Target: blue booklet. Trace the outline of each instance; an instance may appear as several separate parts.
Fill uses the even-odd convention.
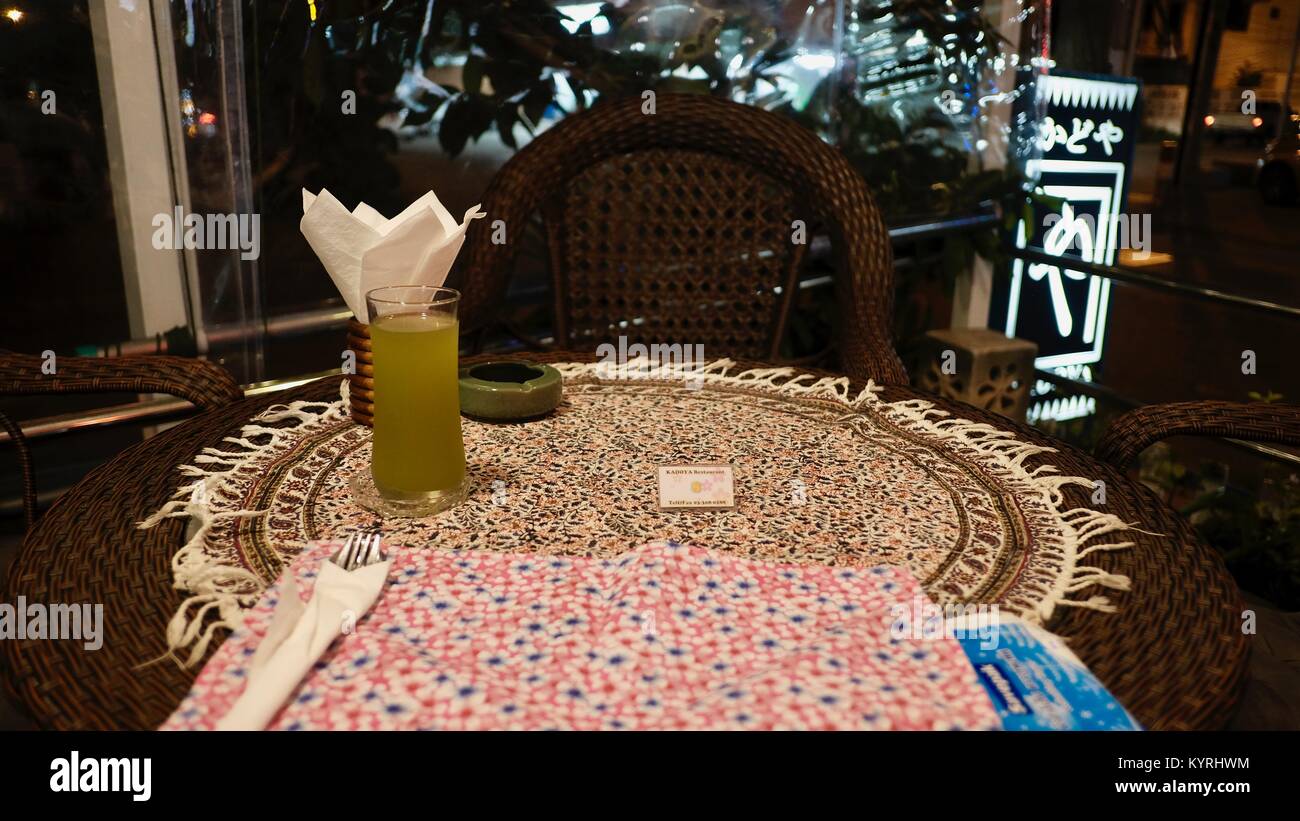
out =
[[[1138,730],[1142,729],[1059,638],[1020,620],[1003,615],[991,624],[981,624],[978,630],[956,628],[953,633],[963,648],[1000,716],[1004,730]]]

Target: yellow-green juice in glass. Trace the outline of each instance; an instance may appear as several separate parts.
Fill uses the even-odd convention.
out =
[[[417,501],[442,494],[459,494],[465,478],[465,456],[460,423],[458,375],[458,320],[452,315],[425,313],[405,313],[379,317],[369,325],[374,371],[374,401],[372,475],[377,491],[388,499]]]

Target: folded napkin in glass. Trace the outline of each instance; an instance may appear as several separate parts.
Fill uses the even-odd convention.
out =
[[[915,579],[903,569],[771,564],[659,541],[638,548],[615,560],[390,547],[386,586],[373,607],[327,648],[301,680],[295,680],[266,726],[273,729],[998,729],[999,718],[958,643],[949,636],[914,638],[890,630],[896,612],[927,600]],[[252,664],[285,599],[302,606],[294,587],[310,597],[322,562],[338,545],[317,542],[306,549],[214,655],[163,729],[213,729],[228,713],[249,684],[268,674]]]
[[[302,189],[303,213],[300,229],[355,316],[362,322],[369,322],[364,295],[374,288],[396,285],[443,285],[463,243],[470,222],[485,215],[477,205],[469,209],[458,224],[431,190],[390,220],[366,203],[359,203],[351,212],[325,188],[317,196]]]

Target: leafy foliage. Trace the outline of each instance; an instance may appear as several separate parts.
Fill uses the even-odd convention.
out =
[[[492,130],[512,149],[518,132],[533,133],[561,101],[579,109],[598,98],[637,95],[647,89],[705,93],[751,102],[796,118],[840,147],[869,183],[889,224],[999,211],[1012,226],[1036,199],[1015,170],[979,170],[963,130],[970,126],[969,113],[947,114],[923,93],[913,94],[905,115],[862,102],[863,86],[830,76],[801,110],[779,69],[797,50],[750,4],[733,0],[681,5],[691,13],[670,24],[671,36],[646,21],[650,3],[603,4],[598,14],[611,28],[597,37],[590,21],[579,25],[544,0],[335,0],[315,5],[320,17],[312,22],[303,3],[251,4],[248,40],[259,64],[251,74],[263,209],[271,213],[296,214],[299,187],[329,187],[345,204],[363,200],[388,213],[401,209],[398,174],[390,158],[398,149],[396,133],[432,132],[452,157]],[[854,7],[863,19],[892,21],[899,31],[921,32],[932,46],[913,68],[936,76],[936,66],[953,66],[960,77],[981,77],[983,64],[1005,43],[977,0],[855,0]],[[1001,232],[993,226],[949,237],[942,259],[942,276],[949,282],[978,255],[1001,263]],[[458,65],[460,85],[430,80],[430,68]],[[355,93],[356,114],[340,112],[340,94]],[[968,100],[980,92],[969,82],[957,90]]]
[[[1242,587],[1266,598],[1288,611],[1300,610],[1300,474],[1290,473],[1273,464],[1265,466],[1255,488],[1232,480],[1225,465],[1209,461],[1194,469],[1173,458],[1169,447],[1162,442],[1147,450],[1141,461],[1141,480],[1172,504],[1179,505],[1180,512],[1191,521],[1203,538],[1221,553],[1230,571]]]

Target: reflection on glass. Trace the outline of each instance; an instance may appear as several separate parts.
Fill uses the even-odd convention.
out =
[[[99,83],[87,1],[0,6],[0,123],[0,243],[6,300],[0,328],[0,348],[37,353],[47,349],[70,353],[78,346],[102,344],[128,338],[129,327],[108,163]],[[50,322],[50,310],[32,310],[33,305],[52,310],[57,301],[58,322]],[[56,293],[50,282],[62,283]]]

